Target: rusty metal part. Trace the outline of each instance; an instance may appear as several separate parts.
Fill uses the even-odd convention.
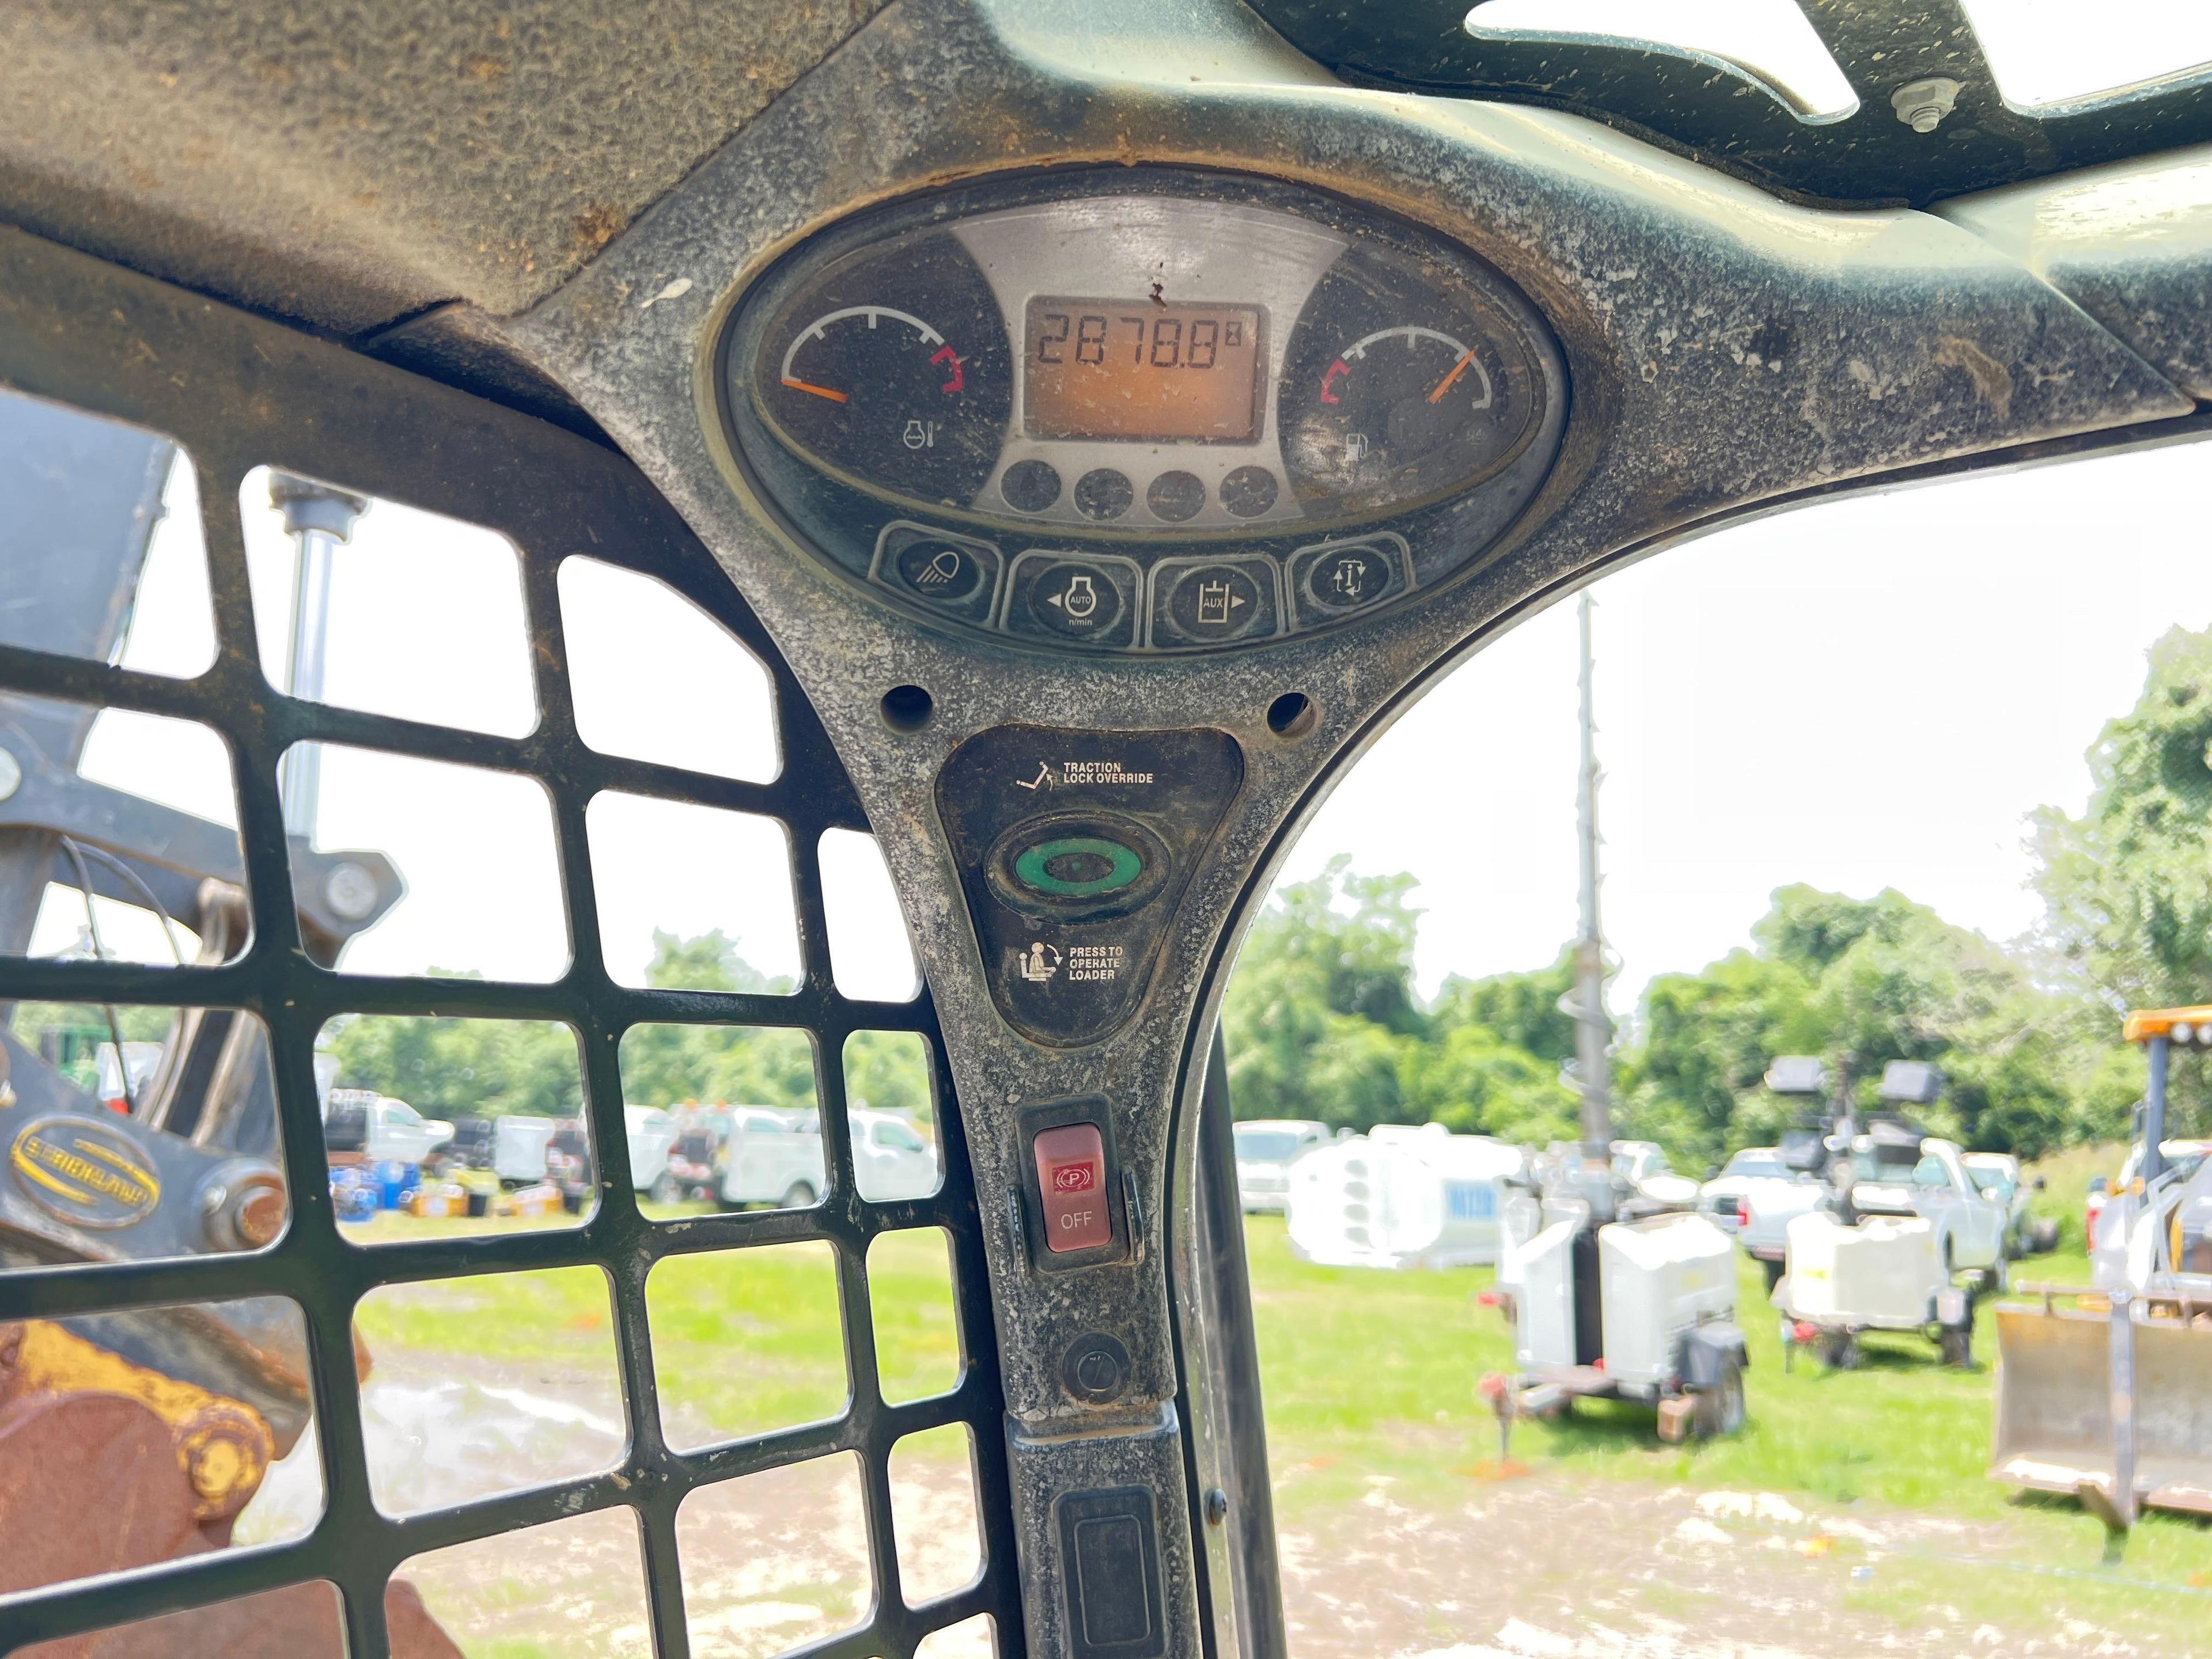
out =
[[[274,1436],[267,1419],[249,1405],[125,1360],[51,1322],[33,1320],[15,1326],[11,1359],[0,1372],[0,1423],[21,1412],[38,1413],[52,1402],[89,1397],[117,1397],[136,1401],[167,1426],[176,1462],[191,1494],[191,1517],[197,1522],[230,1522],[258,1488],[275,1455]]]
[[[120,1394],[41,1395],[0,1411],[0,1593],[9,1593],[197,1553],[215,1547],[195,1513],[200,1503],[179,1467],[173,1428],[145,1401]]]
[[[250,1407],[125,1360],[49,1321],[0,1322],[0,1595],[224,1548],[237,1515],[266,1477],[274,1442],[268,1422]],[[47,1659],[344,1659],[341,1609],[329,1585],[303,1584],[37,1646],[24,1652]],[[460,1659],[460,1652],[407,1581],[392,1580],[384,1596],[393,1659]]]
[[[341,1613],[335,1589],[325,1582],[295,1585],[18,1650],[12,1659],[346,1659]],[[396,1579],[387,1588],[384,1600],[392,1659],[461,1659],[462,1651],[430,1615],[411,1583]]]

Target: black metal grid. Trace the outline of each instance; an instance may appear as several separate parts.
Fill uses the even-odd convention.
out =
[[[2212,72],[2200,70],[2142,87],[2033,109],[2007,103],[1960,0],[1794,0],[1853,88],[1858,106],[1842,118],[1802,118],[1785,95],[1747,70],[1714,56],[1593,33],[1553,40],[1474,37],[1463,27],[1469,0],[1252,0],[1255,9],[1301,50],[1351,80],[1380,87],[1561,108],[1637,134],[1780,191],[1822,203],[1914,204],[2212,139]],[[1957,107],[1934,132],[1920,133],[1899,119],[1892,95],[1907,83],[1933,76],[1958,82]]]
[[[0,647],[0,688],[198,720],[222,732],[232,752],[255,937],[245,955],[222,966],[160,969],[100,962],[0,961],[0,999],[244,1007],[266,1024],[278,1084],[292,1222],[267,1253],[0,1275],[0,1320],[246,1296],[289,1297],[305,1314],[327,1509],[311,1535],[282,1546],[191,1557],[127,1577],[34,1591],[0,1602],[0,1650],[317,1578],[343,1588],[349,1650],[357,1659],[386,1652],[383,1587],[399,1562],[418,1553],[592,1510],[626,1507],[638,1522],[654,1638],[665,1659],[689,1655],[676,1531],[678,1505],[700,1486],[836,1451],[858,1451],[876,1597],[867,1624],[806,1650],[826,1659],[906,1659],[928,1632],[989,1613],[1006,1659],[1024,1650],[997,1364],[976,1205],[941,1035],[927,992],[908,1005],[858,1004],[838,994],[831,975],[817,845],[826,828],[868,829],[845,772],[802,691],[750,609],[672,511],[619,457],[566,433],[12,232],[0,232],[0,385],[157,429],[179,441],[197,465],[220,649],[206,673],[185,682],[19,649]],[[240,518],[240,480],[264,463],[499,530],[520,550],[540,725],[522,739],[484,736],[294,700],[272,690],[260,668]],[[312,965],[300,947],[277,787],[278,757],[309,739],[520,773],[540,781],[552,800],[573,954],[567,975],[550,985],[339,975]],[[316,1032],[341,1012],[561,1020],[580,1033],[599,1202],[581,1229],[359,1248],[340,1237],[329,1196],[311,1055]],[[596,1265],[609,1279],[630,1449],[618,1470],[395,1521],[371,1501],[350,1333],[356,1303],[375,1286],[489,1271]],[[779,819],[791,838],[804,979],[792,996],[639,989],[614,983],[601,960],[584,809],[603,788],[742,811]],[[650,1222],[639,1212],[629,1177],[617,1048],[628,1027],[652,1022],[727,1023],[805,1030],[813,1040],[829,1188],[817,1208]],[[772,783],[744,782],[596,753],[576,737],[555,578],[561,559],[577,553],[657,577],[711,614],[763,660],[774,681],[783,767]],[[663,1256],[804,1240],[825,1240],[835,1255],[851,1398],[840,1418],[686,1455],[663,1440],[644,1285]],[[845,1108],[842,1045],[856,1030],[914,1030],[933,1050],[945,1180],[929,1200],[872,1204],[858,1198]],[[900,1437],[954,1421],[972,1428],[985,1565],[975,1585],[918,1611],[907,1609],[900,1583],[885,1460]],[[877,1379],[866,1252],[878,1233],[930,1225],[949,1235],[963,1366],[951,1394],[886,1406]]]

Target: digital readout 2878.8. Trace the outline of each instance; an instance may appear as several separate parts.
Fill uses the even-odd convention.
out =
[[[1031,439],[1252,442],[1260,420],[1264,312],[1255,306],[1155,303],[1152,301],[1037,297],[1026,306],[1024,386],[1024,425]]]

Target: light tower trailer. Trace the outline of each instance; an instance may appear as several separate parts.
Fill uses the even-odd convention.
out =
[[[1518,1372],[1485,1377],[1480,1389],[1498,1417],[1503,1457],[1516,1418],[1559,1416],[1577,1398],[1626,1399],[1654,1405],[1661,1438],[1671,1442],[1733,1433],[1746,1418],[1743,1375],[1749,1363],[1743,1334],[1735,1321],[1735,1277],[1732,1243],[1721,1229],[1695,1212],[1671,1212],[1615,1221],[1600,1220],[1595,1205],[1554,1199],[1546,1204],[1548,1224],[1520,1250],[1521,1286],[1514,1305]]]

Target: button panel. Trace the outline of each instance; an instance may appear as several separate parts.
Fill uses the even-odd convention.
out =
[[[1097,1041],[1133,1018],[1151,983],[1168,918],[1243,776],[1243,753],[1233,737],[1217,730],[1105,733],[1006,726],[975,734],[950,756],[936,785],[937,806],[957,865],[994,1003],[1011,1026],[1034,1042],[1071,1048]]]
[[[1056,1255],[1102,1247],[1112,1243],[1113,1231],[1108,1202],[1106,1159],[1100,1130],[1095,1123],[1082,1122],[1041,1131],[1032,1141],[1047,1249]]]

